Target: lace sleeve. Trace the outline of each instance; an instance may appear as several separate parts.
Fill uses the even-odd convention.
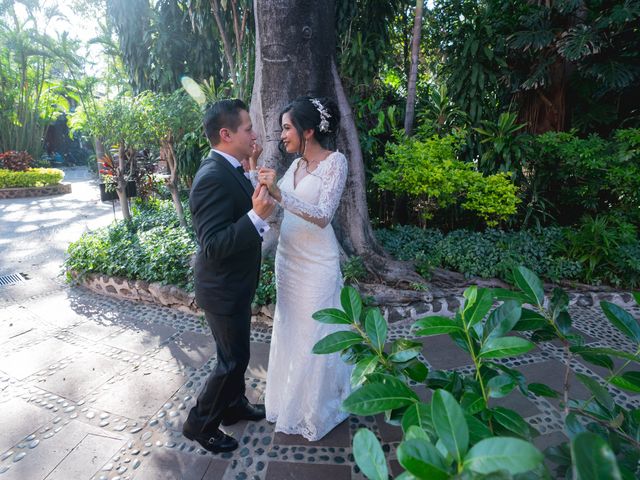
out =
[[[347,162],[345,157],[340,153],[334,153],[331,157],[326,160],[328,163],[322,173],[322,185],[319,200],[317,205],[310,204],[301,200],[291,193],[285,191],[281,191],[282,198],[280,203],[283,208],[296,215],[323,228],[330,223],[337,208],[346,183],[347,171]]]
[[[255,190],[256,185],[257,187],[258,179],[258,174],[257,170],[249,170],[249,175],[248,177],[251,182]]]

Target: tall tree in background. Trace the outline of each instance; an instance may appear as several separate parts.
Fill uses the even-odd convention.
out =
[[[256,22],[256,69],[251,108],[256,130],[264,148],[263,159],[281,171],[286,168],[285,161],[277,147],[280,135],[279,112],[291,100],[302,95],[327,96],[336,99],[342,116],[339,148],[349,159],[349,174],[345,191],[333,224],[344,251],[348,254],[361,256],[369,271],[387,281],[402,282],[421,281],[419,277],[406,265],[390,260],[378,244],[373,234],[366,205],[364,169],[355,121],[338,73],[335,50],[336,41],[335,6],[333,1],[317,2],[312,0],[298,1],[293,0],[276,2],[255,0],[254,7]]]
[[[417,0],[414,15],[414,24],[411,45],[411,63],[408,81],[407,96],[407,104],[405,114],[404,128],[406,136],[411,136],[413,128],[415,117],[416,89],[418,70],[420,46],[422,26],[424,0]]]
[[[223,80],[222,48],[208,4],[196,10],[194,3],[186,0],[159,0],[151,3],[147,0],[106,0],[106,7],[109,23],[112,24],[118,36],[120,52],[135,94],[145,90],[163,91],[168,93],[180,87],[180,78],[184,75],[189,75],[199,81],[213,77],[216,82]]]

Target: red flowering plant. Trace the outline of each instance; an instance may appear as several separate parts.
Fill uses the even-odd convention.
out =
[[[100,163],[99,172],[101,175],[101,180],[105,185],[107,191],[115,190],[115,186],[117,182],[119,171],[117,164],[114,160],[109,154],[105,154],[101,159]]]
[[[4,169],[14,171],[27,171],[32,165],[34,161],[33,157],[27,151],[16,151],[12,150],[0,154],[0,169]]]

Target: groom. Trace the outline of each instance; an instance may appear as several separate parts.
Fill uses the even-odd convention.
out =
[[[204,130],[212,149],[208,157],[204,159],[193,181],[190,196],[190,208],[199,247],[194,268],[196,301],[203,310],[215,340],[217,349],[217,363],[183,426],[183,434],[189,439],[197,441],[203,448],[216,453],[234,450],[238,445],[237,441],[219,430],[219,424],[230,425],[242,420],[259,420],[265,417],[264,405],[251,405],[246,398],[244,376],[249,360],[251,303],[259,278],[262,236],[269,228],[265,220],[276,207],[266,187],[258,186],[255,190],[244,175],[240,161],[252,154],[256,137],[246,105],[241,100],[220,100],[210,107],[204,115]]]

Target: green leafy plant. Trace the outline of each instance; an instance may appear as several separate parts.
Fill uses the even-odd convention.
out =
[[[484,172],[493,173],[498,171],[507,172],[519,168],[527,152],[526,149],[527,143],[524,136],[518,133],[527,125],[517,123],[517,113],[511,112],[503,112],[498,118],[497,122],[492,122],[485,120],[481,121],[482,127],[473,129],[480,134],[481,138],[480,143],[486,146],[483,154],[480,159],[480,167]]]
[[[132,207],[133,216],[131,222],[118,221],[107,227],[83,234],[77,241],[71,243],[68,249],[64,268],[82,276],[88,273],[96,273],[174,285],[193,291],[193,273],[189,262],[196,249],[196,244],[191,229],[181,228],[171,201],[153,201],[151,202],[135,202]]]
[[[267,257],[263,258],[260,271],[260,280],[253,301],[254,305],[264,305],[275,304],[276,300],[275,268],[275,267],[272,255]]]
[[[367,273],[364,263],[361,257],[357,256],[350,256],[341,266],[344,282],[347,284],[357,284],[366,277]]]
[[[568,310],[569,296],[558,288],[547,299],[541,280],[530,270],[519,266],[513,270],[512,277],[517,290],[469,288],[464,292],[465,301],[453,318],[433,316],[416,321],[414,328],[416,336],[448,334],[469,357],[473,367],[470,373],[429,370],[420,359],[422,344],[414,340],[399,338],[387,345],[388,326],[378,309],[365,307],[355,289],[346,286],[341,293],[341,309],[326,309],[314,313],[314,319],[322,323],[344,325],[350,328],[328,335],[312,348],[315,354],[341,353],[343,359],[354,366],[351,379],[354,390],[343,403],[344,410],[359,415],[385,414],[386,421],[402,428],[403,438],[396,450],[396,457],[405,471],[399,478],[551,478],[540,451],[530,442],[537,433],[515,410],[490,405],[489,400],[504,397],[516,389],[527,395],[561,397],[566,427],[571,442],[547,450],[547,456],[557,464],[561,476],[573,470],[575,478],[611,479],[635,477],[638,473],[640,420],[636,411],[617,404],[606,387],[611,385],[634,392],[640,391],[640,376],[624,369],[631,363],[640,363],[640,327],[637,320],[617,305],[603,301],[601,306],[610,323],[634,343],[634,354],[610,348],[586,347],[580,335],[573,328]],[[543,384],[527,383],[522,373],[505,365],[500,359],[517,356],[533,349],[536,342],[557,339],[563,348],[566,368],[563,392],[558,392]],[[356,462],[367,478],[387,480],[389,473],[384,452],[373,432],[361,428],[354,437],[353,450]],[[586,401],[578,401],[568,398],[571,355],[580,355],[588,362],[607,367],[612,373],[603,385],[591,377],[578,373],[578,378],[592,394]],[[415,390],[415,384],[424,384],[434,392],[430,402],[421,401]],[[614,371],[612,356],[627,361]]]
[[[519,200],[516,194],[518,188],[504,175],[494,175],[486,177],[473,168],[473,164],[457,160],[457,155],[462,139],[460,135],[450,135],[443,137],[435,135],[423,140],[398,136],[395,143],[387,145],[386,154],[380,165],[380,170],[372,179],[379,187],[397,193],[403,193],[413,198],[423,217],[432,219],[434,211],[460,203],[463,208],[478,215],[488,226],[495,226],[516,212]]]
[[[574,230],[568,229],[566,249],[568,256],[578,259],[583,265],[584,277],[588,282],[606,281],[615,284],[627,283],[636,286],[637,276],[640,270],[640,265],[629,268],[622,263],[625,259],[626,253],[631,248],[640,244],[637,234],[637,227],[612,216],[598,215],[594,217],[588,216],[583,218],[578,228]],[[624,278],[628,278],[630,281],[624,282]]]

